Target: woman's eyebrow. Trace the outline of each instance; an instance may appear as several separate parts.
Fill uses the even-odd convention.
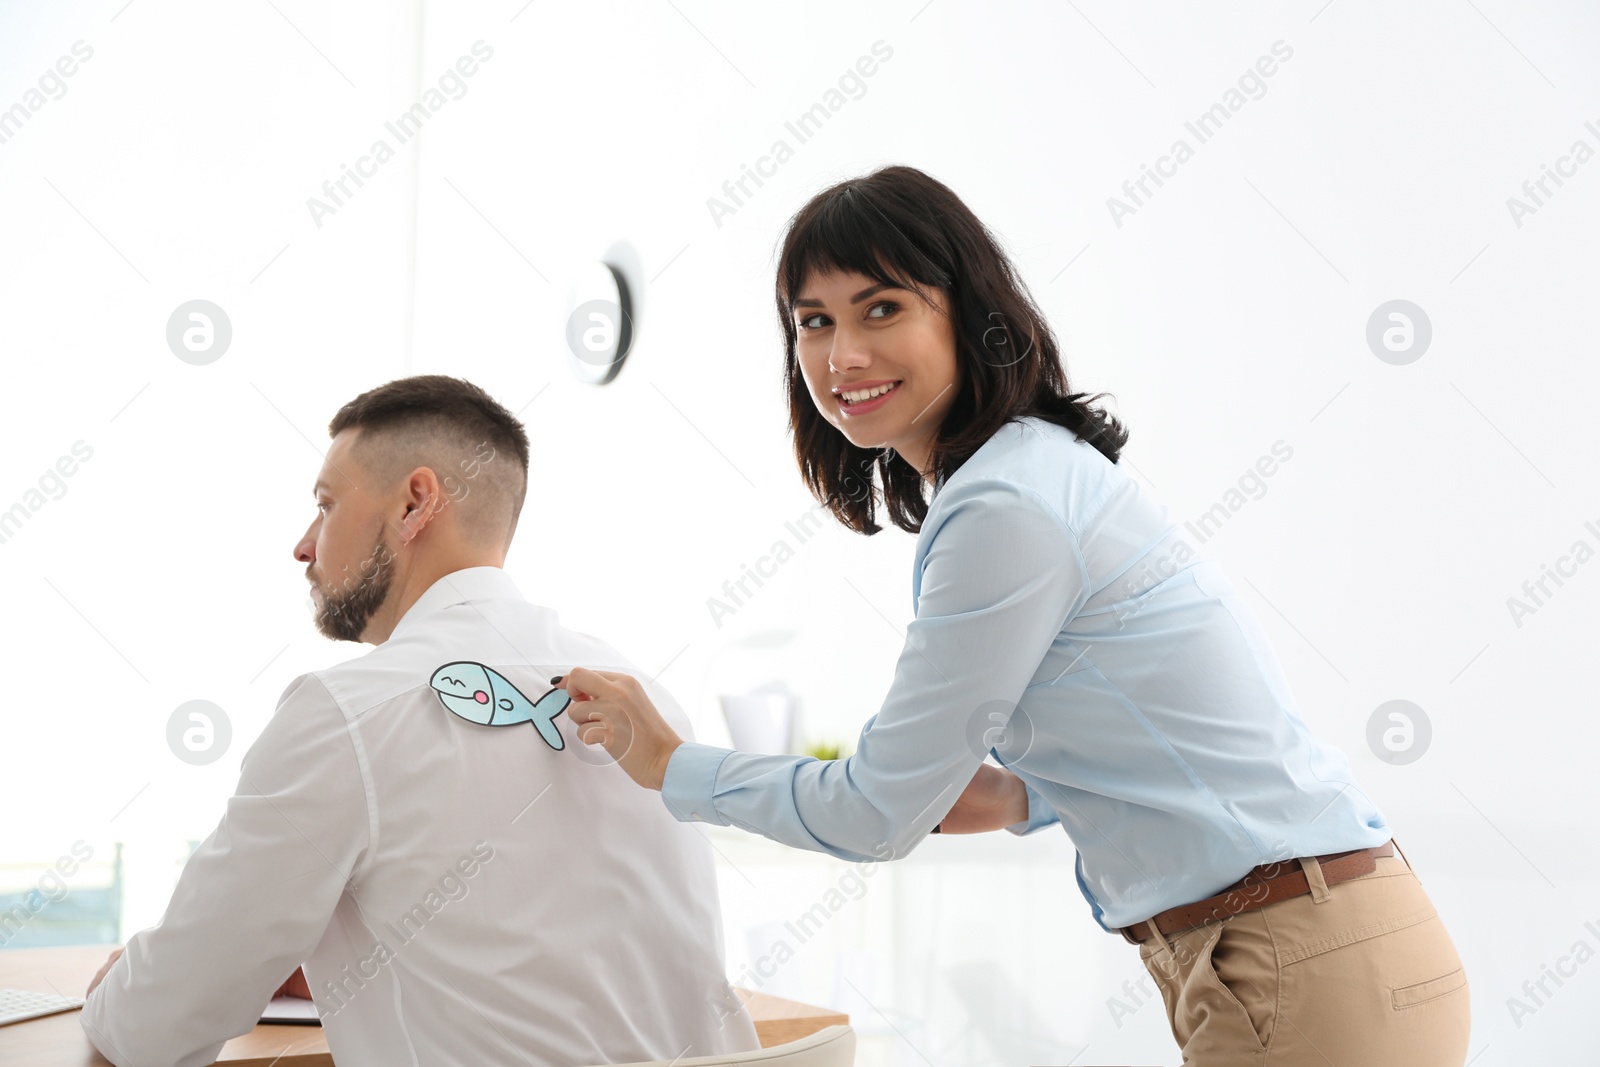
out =
[[[899,288],[897,286],[880,283],[869,287],[853,295],[850,299],[850,304],[856,304],[885,289]],[[815,299],[802,297],[794,300],[792,306],[797,307],[813,307],[820,308],[826,306],[820,301]]]

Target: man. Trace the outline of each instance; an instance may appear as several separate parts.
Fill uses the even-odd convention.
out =
[[[577,739],[549,679],[574,663],[605,662],[638,674],[603,641],[562,628],[553,611],[527,602],[501,569],[527,489],[529,446],[521,424],[482,390],[456,378],[425,376],[392,381],[345,404],[329,426],[332,442],[315,488],[318,515],[297,545],[324,635],[378,646],[357,659],[295,679],[242,764],[239,786],[218,826],[189,859],[161,923],[134,935],[91,985],[81,1022],[96,1047],[119,1067],[211,1064],[226,1039],[251,1029],[269,999],[301,965],[339,1067],[450,1064],[577,1065],[732,1053],[758,1048],[751,1020],[725,978],[715,876],[706,842]],[[653,698],[689,725],[665,691],[651,686]]]

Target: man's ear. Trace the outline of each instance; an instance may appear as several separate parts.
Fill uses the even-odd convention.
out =
[[[400,543],[407,544],[414,540],[435,514],[434,497],[430,494],[422,499],[421,504],[413,504],[400,521]]]
[[[441,496],[438,490],[438,478],[430,467],[418,467],[411,475],[408,486],[413,494],[421,494],[421,499],[406,509],[405,518],[400,519],[400,544],[410,544],[422,530],[449,501]]]

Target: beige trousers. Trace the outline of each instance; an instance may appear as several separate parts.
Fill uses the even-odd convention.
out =
[[[1463,1067],[1469,1039],[1469,992],[1460,957],[1420,882],[1401,855],[1377,859],[1375,872],[1327,888],[1316,860],[1300,860],[1314,892],[1165,937],[1155,936],[1140,945],[1141,960],[1161,991],[1173,1033],[1190,1067]]]

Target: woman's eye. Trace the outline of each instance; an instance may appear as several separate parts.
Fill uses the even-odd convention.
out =
[[[871,306],[868,310],[868,317],[884,318],[898,309],[898,305],[892,302],[880,302]],[[873,314],[881,309],[888,309],[886,314],[880,315]]]
[[[798,326],[803,330],[807,329],[820,328],[820,326],[813,326],[808,324],[816,320],[823,319],[826,317],[820,313],[815,313],[811,315],[804,316],[798,320]]]

